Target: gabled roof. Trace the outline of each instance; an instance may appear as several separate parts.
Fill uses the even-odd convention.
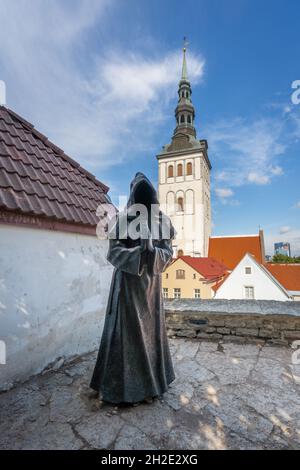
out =
[[[0,105],[0,210],[12,211],[19,214],[33,215],[62,222],[91,226],[95,226],[99,220],[96,215],[96,210],[99,204],[110,201],[106,194],[109,188],[99,181],[91,174],[63,152],[60,148],[56,146],[24,119],[6,107]]]
[[[214,258],[206,257],[193,257],[185,255],[186,256],[181,256],[174,261],[176,261],[179,259],[183,260],[186,263],[205,278],[205,279],[210,280],[218,279],[226,274],[227,270],[226,266],[221,263]]]
[[[287,290],[294,291],[300,291],[300,264],[284,264],[270,263],[266,263],[264,266]]]
[[[234,271],[229,274],[226,278],[221,281],[223,282],[218,283],[214,290],[216,291],[223,285],[230,280],[235,271],[242,262],[243,262],[246,258],[248,263],[250,262],[254,263],[257,267],[259,269],[284,293],[287,298],[290,298],[290,295],[286,288],[282,285],[276,277],[262,264],[258,262],[254,256],[250,253],[246,253],[235,268]]]
[[[261,233],[257,235],[233,236],[220,236],[210,237],[209,242],[209,247],[208,256],[216,259],[224,264],[230,270],[234,269],[237,264],[239,263],[246,253],[250,253],[260,263],[264,263],[264,256],[263,237]]]

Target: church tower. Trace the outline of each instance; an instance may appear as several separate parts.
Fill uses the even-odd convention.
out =
[[[178,103],[175,110],[176,125],[171,142],[163,147],[161,152],[157,155],[159,171],[158,186],[159,200],[161,208],[171,219],[177,233],[176,238],[173,242],[174,256],[186,255],[206,257],[208,253],[208,242],[211,231],[210,177],[211,165],[208,156],[208,146],[206,140],[196,140],[196,130],[194,126],[195,110],[191,99],[192,91],[187,72],[186,55],[186,47],[183,47],[183,56],[182,75],[179,82],[178,95]]]

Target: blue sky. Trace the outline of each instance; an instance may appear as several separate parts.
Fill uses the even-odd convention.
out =
[[[156,184],[157,180],[157,162],[155,157],[162,145],[169,142],[174,128],[174,114],[181,63],[182,36],[189,36],[188,69],[192,84],[198,138],[207,138],[209,146],[209,156],[212,163],[212,201],[213,231],[214,235],[257,233],[259,225],[264,228],[267,250],[271,255],[273,241],[290,241],[293,254],[300,254],[300,106],[292,103],[292,81],[300,80],[299,34],[300,4],[299,0],[151,0],[30,0],[0,0],[0,78],[6,82],[8,106],[26,118],[58,145],[110,187],[113,200],[127,192],[129,183],[136,171],[144,171]]]

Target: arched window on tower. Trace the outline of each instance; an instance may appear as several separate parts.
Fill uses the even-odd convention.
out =
[[[193,171],[192,163],[190,162],[188,162],[186,168],[186,174],[188,175],[192,175]]]
[[[183,166],[182,164],[178,164],[177,167],[177,176],[183,176]]]
[[[189,114],[187,117],[187,121],[190,125],[192,123],[191,118],[191,117]]]
[[[177,212],[183,212],[184,210],[184,204],[183,197],[178,197],[177,200]]]
[[[173,165],[169,165],[168,168],[168,178],[170,178],[174,176],[174,172]]]
[[[184,115],[182,114],[180,119],[180,123],[184,123],[185,122]]]

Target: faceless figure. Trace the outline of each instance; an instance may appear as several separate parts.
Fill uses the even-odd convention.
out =
[[[138,172],[131,184],[129,198],[125,214],[119,214],[113,232],[114,236],[110,238],[107,259],[115,268],[112,280],[103,333],[96,363],[90,386],[96,391],[100,392],[103,400],[113,403],[135,403],[148,398],[162,395],[175,378],[166,334],[161,285],[161,274],[171,261],[172,253],[171,239],[176,235],[169,219],[159,211],[153,218],[150,214],[152,204],[158,206],[158,201],[155,189],[145,175]],[[140,225],[147,225],[148,238],[124,236],[124,218],[121,225],[121,218],[126,217],[128,226],[132,221],[132,215],[127,216],[134,204],[143,204],[147,209],[147,219],[140,221]],[[169,228],[169,234],[166,239],[165,230],[166,224]],[[155,238],[151,237],[151,233],[156,233]]]

